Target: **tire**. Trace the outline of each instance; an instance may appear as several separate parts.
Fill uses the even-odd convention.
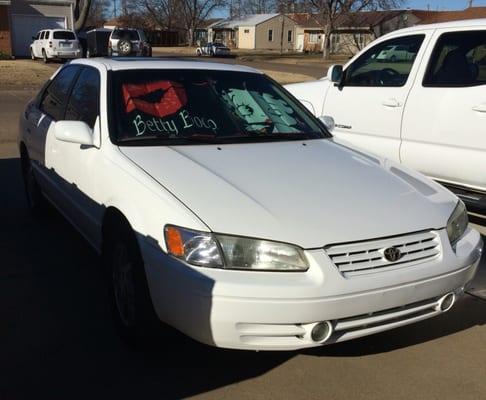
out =
[[[45,51],[45,48],[44,50],[43,48],[42,53],[43,62],[46,64],[50,61],[49,60]]]
[[[201,50],[198,49],[197,51],[197,55],[198,57],[202,56]]]
[[[31,47],[30,51],[31,55],[31,59],[34,60],[37,58],[35,56],[33,50]]]
[[[160,322],[154,310],[148,288],[143,261],[135,235],[127,222],[117,221],[111,225],[107,232],[104,240],[103,257],[104,270],[107,278],[108,288],[115,323],[121,335],[130,345],[143,345],[147,339],[155,336],[161,326]]]
[[[125,39],[120,39],[118,42],[117,46],[118,54],[122,56],[128,56],[132,51],[132,44],[129,40]]]
[[[47,206],[47,201],[44,196],[37,182],[33,169],[32,164],[26,152],[22,151],[21,160],[22,175],[27,203],[28,208],[30,212],[34,215],[38,217],[44,214],[46,210]]]

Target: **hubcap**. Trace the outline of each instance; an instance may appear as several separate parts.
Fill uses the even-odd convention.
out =
[[[135,292],[133,282],[133,265],[129,259],[127,249],[123,244],[120,244],[115,248],[112,267],[112,278],[115,301],[120,318],[125,326],[133,326],[135,319]]]

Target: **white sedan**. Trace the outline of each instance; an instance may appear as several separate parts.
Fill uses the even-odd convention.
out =
[[[464,205],[452,193],[421,175],[399,165],[337,144],[318,120],[283,89],[261,73],[248,67],[185,61],[89,59],[75,61],[61,68],[21,114],[19,146],[28,202],[33,212],[42,212],[46,200],[54,204],[103,257],[118,326],[127,338],[143,340],[149,326],[160,320],[201,342],[227,348],[270,350],[297,349],[353,339],[436,316],[450,309],[474,277],[483,247],[479,233],[469,227]]]

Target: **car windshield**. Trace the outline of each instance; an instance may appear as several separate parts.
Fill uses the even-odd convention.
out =
[[[117,29],[113,31],[112,38],[115,39],[135,40],[139,40],[138,32],[136,30],[130,29]]]
[[[56,31],[53,33],[53,37],[54,39],[69,40],[75,40],[76,38],[73,32],[69,31]]]
[[[158,69],[154,70],[129,70],[113,72],[113,100],[114,112],[111,131],[115,141],[121,144],[168,144],[235,143],[280,140],[315,139],[329,137],[322,123],[316,119],[299,103],[288,95],[280,86],[262,74],[230,71],[204,70],[171,70]]]

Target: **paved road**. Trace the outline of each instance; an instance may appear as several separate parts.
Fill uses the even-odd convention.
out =
[[[55,211],[39,221],[28,215],[23,195],[15,146],[0,143],[0,180],[3,188],[0,194],[0,399],[45,398],[97,398],[103,396],[111,398],[180,398],[193,396],[202,399],[408,399],[478,399],[486,397],[486,301],[468,295],[451,311],[437,318],[411,326],[347,343],[305,351],[279,353],[226,351],[210,348],[176,335],[150,351],[137,351],[128,347],[119,339],[113,326],[102,279],[99,273],[99,260],[83,239]],[[0,102],[0,119],[7,125],[18,111],[12,108],[5,112]],[[486,260],[482,259],[481,274],[476,284],[478,290],[486,288]]]
[[[201,57],[182,55],[174,53],[168,53],[161,51],[155,51],[153,55],[156,57],[162,57],[192,59],[192,60],[212,62],[219,62],[229,64],[237,64],[249,66],[258,69],[270,70],[282,72],[304,74],[316,78],[320,78],[326,75],[327,68],[317,63],[301,64],[284,64],[261,60],[256,59],[254,60],[246,60],[245,57],[241,58],[211,57]]]

